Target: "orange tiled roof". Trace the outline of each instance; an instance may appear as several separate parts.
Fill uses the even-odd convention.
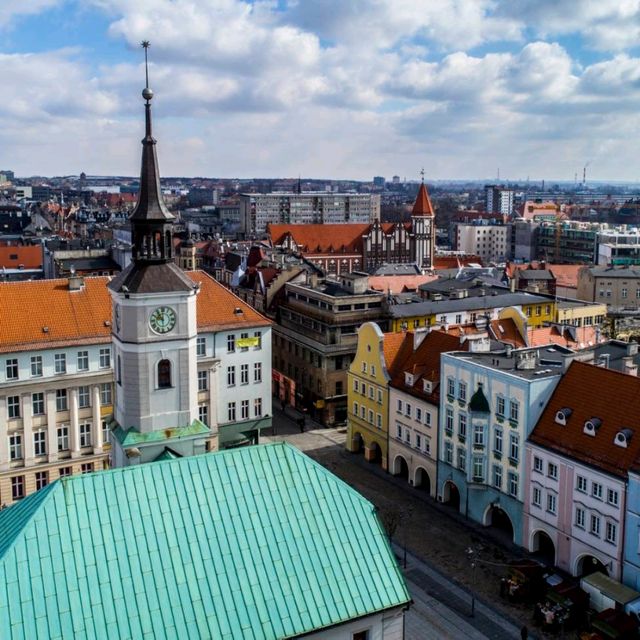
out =
[[[535,329],[529,331],[529,346],[542,346],[552,344],[563,346],[574,349],[582,349],[594,345],[598,342],[596,327],[592,326],[571,328],[576,332],[577,341],[572,339],[567,329],[562,335],[557,326],[550,327],[542,327]],[[605,338],[601,337],[599,342],[604,342]]]
[[[111,341],[111,298],[106,286],[110,277],[86,277],[82,289],[75,291],[68,290],[68,279],[10,282],[0,283],[0,352],[24,351],[35,348],[54,348],[70,344],[88,344]],[[269,326],[271,322],[203,271],[194,271],[186,273],[193,282],[200,283],[201,287],[197,300],[197,324],[199,329],[214,330],[248,326]],[[241,309],[243,314],[235,313],[235,309]]]
[[[387,293],[390,289],[392,294],[396,294],[408,291],[415,291],[421,285],[438,279],[437,275],[395,275],[391,276],[369,276],[369,288]]]
[[[28,245],[26,246],[4,246],[0,247],[0,268],[9,268],[18,269],[21,265],[26,269],[38,269],[43,267],[43,259],[42,246],[36,245]]]
[[[627,472],[640,455],[640,415],[629,408],[635,407],[640,396],[640,379],[634,376],[580,362],[574,361],[558,384],[530,437],[531,442],[603,470],[614,475],[625,477]],[[614,444],[614,438],[625,427],[634,431],[626,449]],[[601,424],[594,437],[584,433],[584,423],[592,418],[600,418]],[[569,408],[573,411],[563,427],[555,422],[556,413],[563,408]]]
[[[334,252],[341,252],[343,247],[346,253],[360,253],[362,248],[362,236],[368,232],[371,224],[269,224],[268,230],[272,243],[276,245],[283,242],[286,235],[290,234],[296,243],[307,253],[328,253],[332,248]]]
[[[425,185],[423,182],[420,186],[412,211],[412,216],[425,216],[434,217],[434,211]]]
[[[546,269],[551,271],[556,280],[556,286],[573,288],[577,288],[578,274],[580,268],[585,266],[580,264],[564,264],[546,263],[538,261],[534,261],[530,263],[517,264],[512,262],[507,263],[505,270],[506,274],[511,278],[515,275],[516,270],[537,269]]]
[[[413,334],[409,332],[405,333],[404,332],[398,333],[385,333],[383,340],[383,351],[386,368],[390,376],[393,377],[396,371],[396,367],[400,366],[403,362],[413,350]]]
[[[470,264],[481,264],[482,262],[481,258],[475,255],[453,256],[442,256],[436,255],[434,259],[434,269],[447,269],[456,268],[460,265],[463,266],[467,266]]]
[[[68,344],[85,344],[111,341],[111,299],[106,287],[109,277],[85,277],[85,285],[80,291],[69,291],[67,279],[9,282],[0,284],[0,351],[6,352],[27,350],[33,348],[52,348]]]
[[[493,320],[490,323],[491,334],[492,333],[496,340],[506,344],[510,344],[515,347],[523,347],[527,346],[525,340],[521,335],[514,321],[510,318],[503,318],[505,319]]]

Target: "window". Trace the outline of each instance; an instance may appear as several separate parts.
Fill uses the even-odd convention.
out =
[[[235,366],[228,366],[227,369],[227,386],[232,387],[230,386],[235,386],[236,383],[235,378]]]
[[[90,473],[94,471],[94,463],[90,462],[91,463],[83,463],[81,466],[81,473],[84,474]]]
[[[519,439],[518,435],[511,433],[509,439],[510,443],[509,456],[510,460],[517,462],[519,459]]]
[[[547,470],[547,476],[553,479],[557,479],[558,477],[558,468],[556,464],[549,462],[548,465]]]
[[[257,362],[255,363],[254,364],[254,383],[258,383],[262,382],[262,364],[261,362]],[[341,396],[342,392],[342,387],[339,394],[336,387],[336,394]]]
[[[102,406],[111,405],[112,403],[112,387],[111,383],[100,383],[100,402]]]
[[[422,422],[422,409],[418,407],[416,407],[415,416],[416,421],[421,422]]]
[[[422,439],[420,434],[416,433],[415,440],[415,444],[416,448],[421,449],[422,443]]]
[[[587,492],[587,481],[586,477],[578,475],[577,478],[577,487],[576,487],[578,491],[585,493]]]
[[[510,417],[509,419],[514,422],[517,422],[519,417],[519,403],[516,401],[511,400],[513,401],[510,401]]]
[[[467,429],[467,418],[466,414],[461,413],[459,416],[458,432],[459,436],[462,440],[466,439]]]
[[[606,522],[606,541],[612,543],[616,544],[617,534],[617,525],[611,522]]]
[[[352,640],[370,640],[370,634],[368,629],[364,630],[353,633],[352,638]]]
[[[374,423],[374,414],[373,410],[369,409],[368,412],[368,422],[372,424]]]
[[[86,408],[90,406],[90,390],[89,386],[79,386],[78,389],[78,404],[79,408]]]
[[[362,371],[363,373],[367,373],[367,364],[368,363],[364,362],[362,364]]]
[[[39,490],[48,485],[49,481],[48,471],[41,471],[35,473],[36,490]]]
[[[402,437],[402,426],[399,424],[397,424],[397,433],[396,431],[397,438],[401,439]]]
[[[241,333],[240,338],[241,340],[245,341],[249,338],[249,334],[245,332]],[[240,352],[244,352],[248,351],[248,346],[244,346],[240,348]],[[296,351],[296,355],[298,355],[298,346],[296,343],[295,347]]]
[[[378,389],[377,394],[377,402],[380,404],[382,404],[383,400],[383,393],[381,389]]]
[[[453,464],[453,447],[452,442],[448,441],[446,442],[445,443],[445,462],[449,464]]]
[[[25,494],[25,480],[24,476],[16,476],[11,478],[11,482],[12,500],[18,500],[24,498]]]
[[[493,484],[495,488],[502,489],[502,483],[503,471],[501,465],[493,465]]]
[[[100,368],[109,368],[111,365],[111,349],[107,347],[108,348],[101,348],[99,352],[99,364]]]
[[[590,526],[590,533],[599,537],[600,533],[600,517],[596,515],[591,515]]]
[[[227,337],[227,351],[228,353],[235,352],[235,334],[229,334]]]
[[[69,450],[69,430],[68,426],[60,426],[57,430],[58,447],[58,451],[64,451]]]
[[[431,427],[432,422],[431,421],[431,414],[429,411],[425,410],[424,418],[425,417],[424,423],[426,426]]]
[[[474,446],[479,447],[484,447],[484,426],[481,424],[474,424]]]
[[[236,403],[234,402],[229,402],[228,405],[228,421],[235,421],[236,419]]]
[[[8,418],[12,419],[20,417],[20,396],[7,396],[7,406]]]
[[[376,416],[376,425],[378,428],[382,428],[382,415],[379,413],[377,413]]]
[[[355,402],[353,404],[353,413],[356,417],[358,414],[358,404],[359,403]]]
[[[497,401],[496,415],[503,417],[505,416],[505,398],[498,396]]]
[[[612,489],[608,489],[607,492],[607,502],[612,505],[617,506],[619,501],[618,492],[618,491]]]
[[[484,482],[484,458],[481,456],[474,456],[473,461],[473,480],[476,482]]]
[[[584,509],[580,507],[576,507],[575,514],[575,524],[577,527],[584,528],[585,526],[585,511]]]
[[[540,316],[541,315],[542,307],[539,305],[537,305],[536,308],[536,316]]]
[[[518,497],[518,475],[510,471],[508,475],[509,477],[509,493],[511,496]]]
[[[89,369],[89,356],[88,351],[79,351],[77,354],[77,371],[85,371]]]
[[[249,365],[247,364],[242,364],[240,368],[241,378],[241,384],[244,385],[249,383]]]
[[[208,388],[208,371],[198,371],[197,375],[198,387],[198,391],[206,391]]]
[[[198,406],[198,417],[199,421],[206,425],[208,425],[208,405],[206,404],[202,404]]]
[[[262,415],[262,398],[255,398],[254,401],[254,417],[261,417]]]
[[[603,492],[603,488],[601,484],[599,483],[593,482],[592,485],[592,496],[597,499],[602,500]]]
[[[241,403],[241,419],[248,419],[249,417],[249,400],[242,400]]]
[[[121,356],[119,355],[118,354],[117,359],[116,381],[120,386],[122,383],[122,369]]]
[[[457,466],[460,471],[466,471],[466,453],[465,448],[459,447],[457,451]]]
[[[38,431],[33,433],[34,445],[34,456],[41,456],[46,455],[46,431]]]
[[[398,413],[402,413],[403,408],[403,404],[402,400],[398,399],[397,402],[397,411]]]
[[[532,493],[532,504],[537,507],[541,507],[541,491],[539,487],[534,487]]]
[[[622,288],[621,291],[621,297],[623,298],[627,298],[628,294],[628,289],[626,288]]]
[[[43,365],[42,356],[31,356],[30,360],[31,372],[31,377],[41,377],[43,374]]]
[[[32,415],[44,415],[45,411],[45,407],[44,392],[38,392],[36,393],[32,393]]]
[[[102,420],[101,425],[103,442],[108,444],[109,440],[109,436],[110,432],[109,423],[107,420]]]
[[[445,431],[447,436],[451,437],[453,433],[453,411],[450,407],[446,409],[445,426]]]
[[[552,514],[556,514],[557,500],[557,498],[555,494],[548,494],[547,497],[547,511]]]
[[[59,468],[59,474],[60,478],[70,476],[72,475],[72,467],[61,467],[63,468]]]
[[[536,456],[534,456],[534,471],[541,473],[543,472],[543,463],[542,459]]]
[[[87,447],[91,446],[91,423],[79,423],[79,439],[80,447]]]
[[[376,369],[374,364],[371,365],[370,373],[372,377],[376,377]]]
[[[496,427],[494,434],[494,451],[496,454],[501,455],[503,451],[503,432],[501,428]]]
[[[369,397],[372,401],[374,398],[374,388],[375,387],[371,386],[369,388]]]
[[[460,382],[458,388],[458,399],[463,402],[466,401],[467,389],[467,384],[463,382]]]
[[[406,417],[411,417],[412,413],[412,407],[410,403],[405,403],[405,413]]]
[[[354,379],[353,382],[353,391],[356,393],[360,392],[359,391],[359,381],[356,379]]]
[[[10,460],[18,460],[22,459],[23,455],[22,448],[22,436],[19,434],[13,434],[9,436],[9,456]]]
[[[196,353],[197,357],[206,357],[206,337],[197,337],[196,344]]]
[[[254,346],[254,350],[260,350],[262,345],[262,332],[260,331],[255,331],[254,334],[254,338],[257,338],[257,344]]]
[[[447,383],[447,395],[452,397],[455,396],[455,380],[452,378],[448,378]]]
[[[158,388],[169,388],[172,386],[171,375],[171,362],[167,359],[162,359],[158,364]]]
[[[56,374],[62,374],[66,373],[66,353],[55,353],[54,356],[54,370]]]
[[[411,445],[411,431],[408,429],[406,429],[405,432],[405,442],[408,444],[406,445]]]
[[[6,376],[7,380],[17,380],[19,376],[18,363],[18,359],[7,359],[5,362],[5,366]]]

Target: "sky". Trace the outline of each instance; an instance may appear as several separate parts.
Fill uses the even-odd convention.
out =
[[[640,181],[640,0],[203,0],[0,0],[0,169],[13,169],[17,175],[137,175],[139,168],[143,118],[144,55],[139,42],[150,40],[150,83],[161,173],[166,176],[255,177],[298,177],[370,180],[375,175],[416,180],[423,166],[426,179],[575,180],[587,165],[587,179]]]

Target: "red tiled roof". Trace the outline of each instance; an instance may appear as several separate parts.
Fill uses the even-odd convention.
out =
[[[481,264],[482,262],[481,258],[475,255],[453,256],[442,256],[436,255],[434,259],[434,269],[446,269],[457,268],[459,265],[466,266],[472,263],[477,264]]]
[[[510,344],[515,347],[525,347],[526,345],[525,341],[521,335],[513,319],[509,318],[503,318],[505,319],[493,320],[490,323],[491,334],[492,333],[496,340],[506,344]]]
[[[22,266],[25,269],[38,269],[43,267],[43,259],[42,246],[37,245],[29,246],[31,245],[23,246],[4,246],[0,247],[0,268],[8,268],[16,269]]]
[[[531,442],[623,478],[640,455],[640,414],[634,410],[640,397],[640,379],[634,376],[580,362],[574,361],[558,384],[530,437]],[[629,428],[634,432],[626,449],[614,444],[614,438],[623,428]],[[584,434],[584,423],[593,417],[602,420],[595,436]],[[570,408],[572,413],[563,426],[555,422],[555,416],[562,408]]]
[[[441,331],[430,331],[425,337],[416,350],[405,354],[405,359],[397,364],[390,384],[394,387],[436,403],[439,397],[439,391],[437,387],[440,377],[440,357],[442,353],[467,349],[468,343],[461,344],[459,338]],[[425,394],[422,381],[425,378],[437,384],[433,394]],[[405,372],[410,372],[414,374],[414,386],[408,387],[405,383]],[[414,333],[410,332],[405,335],[411,336],[411,347],[413,344]]]
[[[512,278],[516,270],[535,269],[546,269],[551,271],[556,280],[556,286],[573,288],[577,288],[578,273],[581,267],[585,266],[581,264],[563,264],[547,263],[538,261],[534,261],[530,263],[518,264],[511,262],[507,263],[505,270],[508,277]]]
[[[413,334],[401,332],[399,333],[394,332],[392,333],[385,333],[383,337],[383,351],[386,369],[390,376],[393,377],[396,371],[396,367],[401,366],[403,362],[413,349]]]
[[[360,253],[362,248],[362,236],[368,232],[371,224],[269,224],[267,230],[274,245],[278,245],[282,243],[287,235],[291,235],[296,244],[307,253],[328,253],[332,248],[335,253],[341,252],[343,247],[346,253]]]
[[[434,211],[425,185],[423,182],[420,186],[412,211],[412,216],[423,216],[434,217]]]

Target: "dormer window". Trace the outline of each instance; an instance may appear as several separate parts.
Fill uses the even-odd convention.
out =
[[[618,446],[623,448],[627,448],[633,434],[632,430],[628,428],[624,428],[617,433],[614,439],[614,444]]]
[[[601,419],[593,417],[585,422],[583,431],[586,435],[595,436],[602,423]]]
[[[406,372],[405,373],[405,385],[408,386],[412,387],[414,384],[414,377],[412,373]]]
[[[568,418],[570,417],[573,412],[571,408],[565,407],[556,412],[555,418],[555,422],[563,426],[566,426]]]
[[[425,393],[429,393],[429,394],[433,392],[433,388],[431,380],[423,379],[423,390]]]

